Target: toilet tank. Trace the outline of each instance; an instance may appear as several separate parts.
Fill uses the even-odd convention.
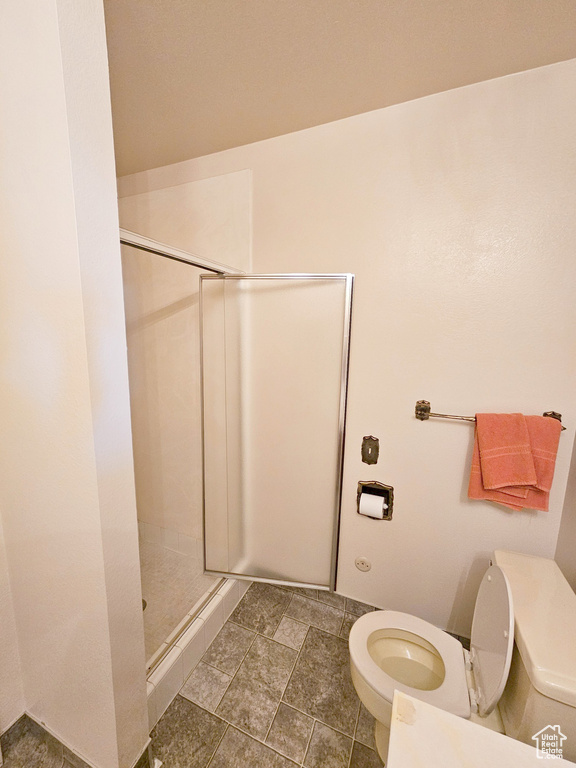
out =
[[[511,586],[515,623],[515,642],[509,677],[499,706],[506,734],[533,746],[537,746],[533,736],[549,726],[559,726],[561,734],[567,738],[562,740],[563,758],[576,762],[576,596],[555,562],[549,559],[501,550],[494,552],[494,561],[505,573]]]

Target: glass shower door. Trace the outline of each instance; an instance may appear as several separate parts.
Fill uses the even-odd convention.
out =
[[[335,582],[353,276],[348,274],[318,275],[202,275],[201,284],[205,571],[214,574],[334,590]]]

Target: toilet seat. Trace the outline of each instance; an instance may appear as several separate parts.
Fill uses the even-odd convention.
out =
[[[469,718],[473,709],[483,716],[488,715],[496,706],[504,689],[510,668],[514,639],[514,614],[510,584],[502,569],[496,565],[490,565],[482,580],[478,591],[472,624],[470,660],[475,677],[475,688],[469,692],[463,646],[458,640],[424,620],[409,614],[393,611],[375,611],[361,616],[351,628],[349,645],[353,675],[357,673],[374,693],[391,704],[395,689],[464,718]],[[404,684],[384,671],[372,657],[369,649],[371,634],[384,630],[390,631],[389,638],[395,630],[400,633],[398,640],[403,641],[402,632],[415,635],[435,648],[444,663],[444,679],[436,689],[428,690]]]
[[[465,663],[462,645],[459,641],[426,621],[412,615],[394,611],[374,611],[363,615],[353,625],[350,632],[350,648],[351,660],[368,685],[379,695],[392,702],[394,690],[399,690],[426,702],[464,718],[470,718],[471,711],[465,672]],[[411,633],[422,638],[433,646],[442,658],[445,668],[445,677],[439,687],[433,690],[417,690],[399,682],[382,670],[371,657],[368,648],[368,640],[372,633],[382,629],[399,630]]]

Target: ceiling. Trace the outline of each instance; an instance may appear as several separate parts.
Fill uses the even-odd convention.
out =
[[[120,176],[238,146],[480,81],[576,57],[576,2],[572,0],[104,0],[108,42],[117,170]]]

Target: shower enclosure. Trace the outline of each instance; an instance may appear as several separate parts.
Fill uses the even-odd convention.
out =
[[[170,637],[194,607],[219,580],[203,573],[202,552],[202,455],[199,322],[199,277],[206,269],[167,257],[164,248],[156,252],[128,243],[125,238],[121,247],[125,303],[133,444],[144,612],[145,644],[148,667],[152,666]]]
[[[335,589],[337,545],[352,286],[352,275],[244,275],[124,232],[122,250],[135,470],[146,649],[150,668],[227,576],[326,589]]]

